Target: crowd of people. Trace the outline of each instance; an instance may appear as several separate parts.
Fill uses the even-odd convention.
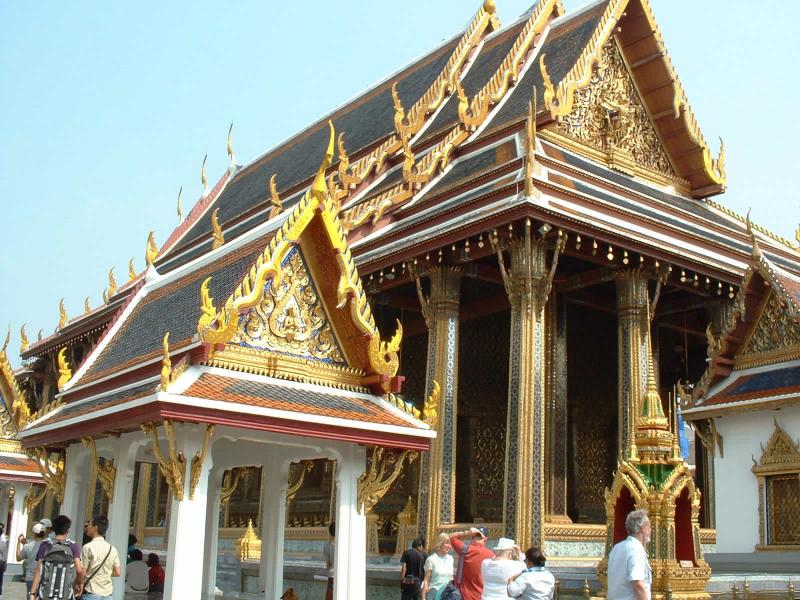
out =
[[[425,540],[422,536],[412,541],[412,547],[401,555],[401,582],[402,600],[506,600],[512,598],[527,600],[552,600],[556,579],[545,567],[546,558],[540,548],[530,547],[523,553],[513,539],[501,537],[490,549],[488,542],[488,530],[484,527],[475,527],[451,534],[440,534],[430,554],[425,554]]]
[[[111,600],[114,586],[113,579],[121,575],[120,555],[115,547],[104,539],[109,525],[107,517],[99,515],[84,523],[83,537],[80,545],[69,537],[72,521],[67,515],[60,515],[51,520],[45,518],[32,526],[33,538],[29,540],[21,534],[16,542],[16,559],[22,566],[28,599],[41,600],[81,598],[85,600]],[[126,578],[124,583],[126,595],[146,597],[149,593],[163,593],[165,574],[157,554],[149,553],[147,563],[143,559],[143,553],[136,547],[137,539],[130,535],[127,556]],[[0,599],[2,595],[2,582],[8,557],[9,543],[0,523]]]

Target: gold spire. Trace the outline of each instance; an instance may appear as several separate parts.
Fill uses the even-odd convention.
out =
[[[108,295],[110,297],[117,293],[118,287],[114,275],[114,269],[113,267],[109,270],[108,277],[109,280]]]
[[[152,229],[149,234],[147,239],[146,252],[146,264],[148,267],[152,265],[158,256],[158,248],[156,245],[154,236],[154,232]]]
[[[176,209],[178,218],[178,222],[181,223],[184,217],[182,207],[182,187],[181,185],[177,198],[177,202]]]
[[[169,348],[169,331],[163,336],[162,347],[163,352],[162,361],[161,377],[160,382],[162,391],[166,391],[170,382],[170,378],[172,370],[172,367]]]
[[[219,207],[213,211],[211,217],[211,221],[213,237],[212,248],[214,251],[220,247],[225,243],[224,236],[222,229],[219,223],[218,217]]]
[[[2,346],[2,348],[0,348],[0,354],[6,354],[6,351],[11,339],[11,326],[10,324],[8,325],[7,334],[5,340]]]
[[[227,152],[229,159],[229,170],[234,171],[236,168],[236,157],[233,149],[232,140],[232,134],[233,122],[231,122],[228,133],[227,138]]]
[[[72,373],[66,357],[67,348],[63,347],[58,354],[58,368],[59,376],[57,384],[60,391],[64,386],[72,377]]]
[[[64,302],[64,298],[61,298],[59,304],[59,318],[58,329],[62,329],[67,323],[69,319],[66,311]]]
[[[85,299],[84,304],[84,310],[85,314],[89,314],[91,311],[90,303],[90,299],[88,295]]]
[[[273,174],[270,179],[269,184],[272,207],[268,218],[271,219],[280,214],[283,210],[282,201],[278,193],[276,181],[277,174]]]
[[[201,182],[203,189],[202,196],[205,197],[207,196],[209,191],[208,188],[208,181],[206,175],[206,169],[207,153],[204,157],[201,168]]]
[[[128,265],[129,269],[129,280],[133,280],[137,276],[134,264],[134,258],[131,258]]]
[[[29,347],[29,342],[26,331],[26,326],[27,325],[23,324],[20,329],[21,344],[20,349],[21,354],[27,351]]]
[[[751,240],[752,248],[752,257],[757,261],[761,256],[761,250],[756,237],[752,224],[750,217],[751,210],[749,207],[746,216],[746,229],[747,233]]]

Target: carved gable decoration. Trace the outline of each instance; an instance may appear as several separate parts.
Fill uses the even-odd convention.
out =
[[[779,298],[774,291],[770,291],[769,297],[746,343],[736,358],[737,366],[749,366],[757,364],[765,364],[785,359],[791,359],[793,354],[800,353],[800,325],[787,315]]]
[[[606,159],[611,167],[630,173],[635,165],[674,179],[677,178],[644,105],[641,100],[617,44],[612,37],[603,47],[599,61],[593,71],[589,85],[574,91],[574,104],[570,113],[560,118],[557,129],[560,133],[606,154]]]
[[[752,469],[754,473],[761,474],[788,469],[789,470],[795,470],[800,469],[800,447],[775,420],[775,428],[767,444],[765,449],[762,445],[763,453],[761,459]]]
[[[238,330],[232,341],[241,345],[344,366],[345,362],[337,343],[328,318],[300,249],[295,246],[282,262],[282,277],[277,286],[274,281],[267,282],[260,302],[250,308],[240,317]]]

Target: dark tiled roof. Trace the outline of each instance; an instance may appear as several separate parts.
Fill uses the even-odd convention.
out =
[[[38,428],[43,426],[92,413],[104,409],[147,396],[156,392],[157,385],[151,382],[133,387],[123,391],[112,392],[106,395],[100,396],[92,400],[84,402],[69,403],[63,407],[55,414],[34,425],[33,428]]]
[[[493,147],[486,150],[479,152],[456,163],[450,171],[445,174],[442,178],[421,200],[440,194],[444,191],[476,177],[482,173],[498,165],[498,147]]]
[[[215,204],[219,209],[219,222],[224,223],[262,203],[269,197],[268,181],[276,173],[278,189],[288,189],[311,177],[320,164],[327,146],[329,131],[326,121],[320,121],[236,175],[223,192]],[[459,40],[458,36],[423,59],[335,113],[332,119],[337,132],[343,132],[347,150],[351,154],[381,139],[394,131],[394,109],[391,94],[391,85],[396,81],[399,94],[404,107],[409,108],[426,92],[446,63]],[[210,212],[203,216],[185,236],[184,240],[191,240],[210,231]]]
[[[127,363],[161,351],[162,337],[169,330],[172,346],[189,339],[195,334],[200,312],[200,286],[206,277],[212,277],[209,288],[212,298],[219,303],[224,302],[231,294],[268,243],[270,238],[263,237],[186,276],[157,289],[146,296],[128,317],[125,323],[91,366],[81,381],[90,381],[113,369],[119,369]]]
[[[250,406],[366,422],[407,427],[414,427],[408,422],[372,401],[366,399],[345,394],[327,392],[317,386],[312,389],[303,389],[265,382],[248,381],[205,373],[184,392],[185,396],[236,403]]]
[[[800,393],[800,368],[796,366],[787,366],[749,375],[742,376],[736,380],[732,384],[698,406],[700,408],[773,396]]]
[[[584,47],[591,37],[594,30],[608,3],[603,2],[594,7],[555,25],[550,31],[538,56],[545,55],[545,63],[551,80],[556,84],[562,80],[574,65]],[[511,94],[487,128],[485,134],[516,120],[523,118],[527,115],[533,87],[536,86],[538,106],[542,106],[544,89],[537,56],[535,61],[512,90]]]

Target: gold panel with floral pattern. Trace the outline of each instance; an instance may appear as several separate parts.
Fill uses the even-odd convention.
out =
[[[282,264],[283,275],[278,286],[271,282],[266,286],[260,302],[247,310],[240,318],[240,326],[232,342],[252,347],[341,365],[345,364],[327,316],[315,288],[300,250],[296,248],[291,251]]]
[[[593,72],[588,87],[574,90],[574,103],[570,113],[560,118],[555,130],[565,137],[600,152],[591,158],[603,158],[613,168],[633,174],[637,167],[647,169],[663,178],[678,179],[674,171],[646,109],[641,100],[617,44],[612,37],[603,47],[599,61]],[[578,147],[578,151],[586,149]]]
[[[774,291],[770,291],[755,325],[735,360],[737,368],[744,368],[774,363],[785,360],[790,360],[800,357],[800,326],[787,315],[780,298]]]

